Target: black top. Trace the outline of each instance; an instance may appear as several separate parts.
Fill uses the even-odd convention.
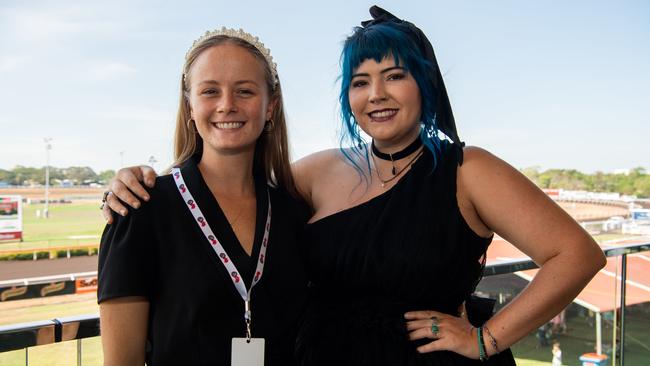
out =
[[[227,271],[197,225],[179,193],[171,175],[158,177],[155,187],[149,191],[152,199],[124,218],[116,214],[114,224],[106,226],[102,237],[99,258],[99,280],[98,301],[127,296],[145,296],[150,302],[146,359],[148,365],[230,365],[231,338],[245,336],[244,303],[233,284]],[[293,354],[298,317],[302,314],[306,293],[306,278],[298,248],[298,236],[308,217],[308,211],[305,206],[281,191],[269,187],[272,206],[272,218],[264,274],[251,293],[252,319],[252,336],[265,338],[265,365],[295,365]],[[255,236],[252,257],[248,256],[239,243],[223,212],[201,176],[196,159],[190,159],[181,168],[185,182],[213,230],[241,274],[248,289],[255,270],[267,214],[266,180],[256,176],[257,211]]]
[[[483,269],[483,257],[492,238],[482,238],[471,230],[460,213],[456,198],[456,172],[459,160],[458,149],[448,146],[434,171],[431,153],[427,149],[395,186],[386,192],[362,204],[326,217],[308,225],[306,232],[308,275],[313,284],[307,312],[298,336],[297,353],[301,365],[464,365],[481,363],[450,352],[417,353],[416,347],[429,342],[409,341],[403,313],[414,310],[432,310],[457,315],[459,306],[473,291]],[[490,364],[509,365],[514,363],[511,353],[507,351],[490,359]]]

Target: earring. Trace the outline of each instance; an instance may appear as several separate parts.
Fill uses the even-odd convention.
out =
[[[274,124],[272,119],[268,120],[267,120],[264,127],[264,131],[268,133],[269,132],[273,131],[274,127]]]
[[[187,128],[191,130],[194,122],[196,122],[191,118],[186,122]]]

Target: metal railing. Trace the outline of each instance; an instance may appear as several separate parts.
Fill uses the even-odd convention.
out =
[[[81,340],[85,338],[100,336],[99,318],[97,314],[57,318],[50,320],[0,326],[0,353],[4,352],[25,349],[25,365],[29,365],[29,347],[51,344],[73,340],[77,340],[77,365],[81,366],[81,357],[82,351]],[[620,304],[620,357],[618,361],[623,365],[625,361],[625,316],[627,268],[627,255],[641,252],[650,251],[650,243],[625,245],[602,250],[607,257],[621,257],[622,264],[620,280],[621,295]],[[502,261],[487,265],[484,272],[484,276],[490,276],[513,273],[538,267],[531,259],[518,259]]]
[[[82,315],[58,318],[50,320],[0,326],[0,353],[5,352],[23,349],[25,350],[25,365],[29,365],[29,347],[52,344],[67,341],[76,340],[77,344],[77,365],[81,366],[82,347],[81,340],[85,338],[100,336],[99,319],[98,314],[90,314],[88,315]]]

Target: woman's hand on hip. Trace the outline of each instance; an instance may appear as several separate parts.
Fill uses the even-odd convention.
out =
[[[465,317],[458,317],[448,314],[428,310],[426,311],[414,311],[405,313],[406,324],[410,340],[430,339],[430,342],[417,348],[417,352],[426,353],[436,351],[451,351],[472,359],[478,359],[479,355],[476,331]]]

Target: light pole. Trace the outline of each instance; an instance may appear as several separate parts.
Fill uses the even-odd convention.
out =
[[[53,138],[44,138],[46,154],[45,180],[45,206],[43,214],[44,219],[49,217],[49,175],[50,155],[50,151],[52,147],[51,142]]]
[[[120,165],[118,169],[120,169],[124,167],[124,155],[125,151],[121,151],[119,152],[120,156]]]

